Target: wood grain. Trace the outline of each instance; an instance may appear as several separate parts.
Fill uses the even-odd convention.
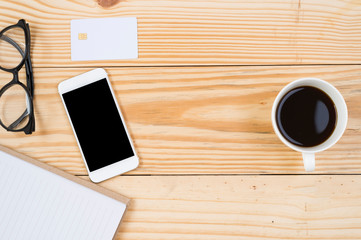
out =
[[[320,66],[276,67],[272,66],[256,67],[192,67],[106,68],[113,86],[140,158],[140,166],[130,174],[285,174],[304,173],[301,155],[283,145],[273,131],[270,118],[272,104],[278,92],[288,83],[296,79],[309,76],[321,78],[336,86],[344,96],[349,110],[349,120],[346,132],[338,143],[326,151],[316,155],[316,173],[361,173],[361,147],[360,130],[361,112],[359,105],[361,98],[361,67],[356,66]],[[75,174],[87,174],[83,163],[64,109],[57,91],[57,83],[91,69],[55,68],[46,69],[34,68],[35,87],[36,131],[33,135],[26,136],[22,133],[13,133],[0,129],[0,144]],[[5,73],[0,73],[0,79],[6,79]]]
[[[162,0],[132,0],[122,1],[113,7],[104,9],[98,5],[96,0],[76,0],[60,1],[56,0],[16,1],[0,0],[0,29],[8,25],[17,23],[17,19],[24,18],[30,23],[32,36],[32,54],[35,67],[83,66],[136,66],[193,65],[261,65],[270,64],[274,65],[289,64],[361,64],[361,2],[356,0],[320,0],[316,1],[308,0],[263,1],[205,0],[180,0],[176,1]],[[70,19],[110,17],[128,17],[133,16],[138,17],[139,60],[72,62],[70,58]]]
[[[112,190],[133,197],[130,207],[115,239],[134,240],[142,239],[147,240],[180,240],[205,240],[272,239],[361,239],[361,176],[298,176],[291,175],[287,176],[131,176],[118,177],[100,184]]]
[[[0,129],[0,144],[73,174],[86,175],[86,170],[56,87],[61,81],[99,66],[106,67],[140,159],[140,166],[134,171],[101,183],[104,187],[133,199],[116,238],[130,240],[166,240],[311,239],[361,239],[361,126],[361,64],[361,2],[356,0],[287,0],[283,1],[191,0],[127,0],[105,9],[98,5],[97,0],[17,0],[0,0],[0,30],[24,17],[30,24],[32,41],[31,53],[34,67],[35,89],[36,132],[29,136]],[[300,154],[285,147],[273,132],[270,116],[273,101],[277,94],[287,83],[302,77],[317,77],[330,82],[340,90],[348,104],[349,118],[346,133],[334,147],[316,155],[316,175],[305,175]],[[137,17],[139,58],[134,60],[71,62],[70,20],[100,17]],[[0,88],[13,76],[0,70]],[[23,69],[20,78],[24,79]]]

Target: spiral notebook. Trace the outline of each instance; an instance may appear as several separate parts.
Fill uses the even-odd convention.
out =
[[[129,199],[99,186],[41,162],[35,160],[0,145],[0,239],[99,239],[112,239],[115,235],[127,206]]]

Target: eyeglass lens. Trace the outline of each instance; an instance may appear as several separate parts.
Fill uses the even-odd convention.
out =
[[[9,88],[1,95],[0,100],[0,118],[4,125],[11,129],[15,130],[23,128],[29,120],[29,99],[26,92],[24,88],[17,84],[15,84]]]
[[[18,26],[6,30],[0,38],[0,66],[7,69],[11,69],[16,68],[20,64],[24,57],[26,48],[25,39],[25,34],[24,30],[20,27],[16,27]]]

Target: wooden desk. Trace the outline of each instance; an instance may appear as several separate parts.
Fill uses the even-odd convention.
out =
[[[141,240],[182,239],[219,239],[223,240],[248,239],[361,239],[361,233],[361,56],[361,2],[329,0],[311,1],[249,1],[185,0],[181,1],[161,0],[157,1],[135,0],[124,1],[106,10],[92,0],[32,0],[10,1],[0,0],[0,28],[16,23],[22,17],[30,23],[32,38],[32,55],[35,83],[36,132],[29,136],[0,129],[0,144],[87,179],[86,171],[57,90],[57,84],[61,81],[99,66],[107,69],[140,158],[140,168],[127,174],[101,183],[105,187],[130,197],[133,201],[118,234],[117,239]],[[308,76],[321,78],[335,85],[343,95],[349,108],[349,121],[345,134],[337,144],[325,152],[317,154],[316,171],[305,175],[300,154],[285,147],[273,132],[270,116],[273,101],[280,89],[292,80]],[[124,17],[133,16],[138,17],[139,59],[120,61],[72,62],[70,58],[70,20],[97,17]]]

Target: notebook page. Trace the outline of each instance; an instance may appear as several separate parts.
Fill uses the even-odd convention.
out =
[[[80,184],[74,182],[8,154],[0,151],[0,239],[112,239],[123,215],[126,207],[125,204],[86,187]]]

